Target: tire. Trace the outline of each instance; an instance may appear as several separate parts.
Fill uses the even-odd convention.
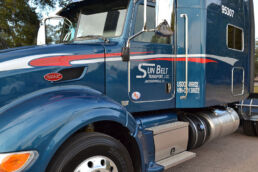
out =
[[[248,120],[243,120],[243,129],[244,133],[248,136],[256,136],[256,128],[254,122],[255,124],[255,122]]]
[[[61,147],[61,148],[56,154],[50,163],[46,171],[49,172],[84,172],[97,171],[102,168],[107,169],[111,171],[126,172],[133,172],[133,166],[132,161],[128,152],[124,146],[120,142],[113,138],[107,135],[99,133],[93,132],[91,133],[82,133],[78,134],[73,137]],[[87,165],[87,169],[81,167],[84,166]],[[110,164],[112,165],[105,165]]]
[[[256,135],[258,135],[258,122],[255,122]]]

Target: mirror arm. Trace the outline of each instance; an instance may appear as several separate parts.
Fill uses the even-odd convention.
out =
[[[155,29],[150,29],[148,30],[143,30],[128,38],[127,43],[126,41],[126,45],[127,46],[123,47],[122,52],[122,60],[125,61],[129,61],[130,59],[130,41],[141,34],[145,32],[154,32],[157,30]]]
[[[130,41],[144,32],[146,31],[143,30],[141,31],[130,37],[129,37],[127,42],[126,45],[127,48],[130,48]]]
[[[143,15],[144,19],[143,17],[144,21],[143,31],[145,31],[147,30],[147,0],[144,0],[144,17]]]
[[[128,38],[128,40],[126,44],[126,47],[130,48],[130,41],[141,34],[145,32],[154,32],[157,30],[155,29],[150,29],[148,30],[143,30]]]
[[[127,46],[123,47],[122,52],[122,60],[125,61],[130,61],[130,41],[141,34],[145,32],[152,32],[156,30],[154,29],[148,30],[147,27],[147,0],[144,0],[144,8],[143,21],[144,19],[143,24],[143,26],[142,31],[141,31],[130,37],[128,39],[126,43],[126,45]]]
[[[122,48],[122,56],[121,54],[122,58],[122,61],[126,62],[130,61],[130,41],[145,31],[141,31],[132,36],[128,38],[127,43],[126,41],[126,46]]]

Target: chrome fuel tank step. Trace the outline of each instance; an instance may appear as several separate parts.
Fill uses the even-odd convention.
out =
[[[188,137],[188,122],[172,122],[174,123],[170,123],[153,127],[146,129],[153,131],[155,147],[155,160],[156,162],[170,157],[185,151],[187,149]]]
[[[185,151],[183,152],[178,154],[162,160],[157,162],[157,164],[164,166],[165,171],[166,170],[177,165],[189,160],[197,156],[196,155],[196,154],[192,152]]]

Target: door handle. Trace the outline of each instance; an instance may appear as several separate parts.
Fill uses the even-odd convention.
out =
[[[245,71],[243,67],[233,67],[232,70],[232,76],[231,87],[231,91],[233,96],[240,96],[244,95],[245,91]],[[234,89],[234,77],[235,73],[234,75],[235,70],[242,70],[242,75],[243,79],[242,80],[242,88],[241,93],[237,94],[235,94]]]
[[[185,95],[180,97],[180,99],[187,99],[188,93],[188,63],[189,59],[188,58],[188,48],[189,44],[188,35],[189,34],[188,27],[188,15],[186,14],[182,14],[179,16],[185,19],[185,60],[186,58],[185,65]]]
[[[170,83],[166,83],[166,91],[168,94],[171,93],[172,89],[172,84]]]

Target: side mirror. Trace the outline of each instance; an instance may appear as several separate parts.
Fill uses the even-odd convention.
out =
[[[74,39],[75,35],[75,30],[71,21],[65,17],[59,16],[54,15],[54,16],[49,17],[42,20],[38,33],[37,40],[37,45],[53,44],[57,44],[63,42],[67,42],[70,40]]]
[[[147,27],[147,0],[144,0],[144,5],[143,20],[143,26],[142,30],[129,38],[128,39],[125,47],[123,47],[122,52],[122,60],[126,62],[129,61],[130,61],[130,41],[144,32],[148,32]]]
[[[128,39],[125,47],[122,48],[122,59],[125,63],[125,61],[130,61],[130,41],[144,32],[148,32],[144,30],[143,30],[139,32],[129,38]]]
[[[173,19],[174,1],[175,0],[156,0],[156,29],[155,29],[157,33],[163,36],[172,36],[173,34],[172,23]]]
[[[128,46],[124,47],[123,46],[122,53],[122,61],[126,62],[130,60],[130,47],[126,47]]]
[[[166,20],[164,21],[157,26],[156,29],[156,33],[162,36],[171,36],[173,35],[173,31],[172,30],[170,25],[169,27],[169,25]]]
[[[45,20],[45,28],[46,34],[45,32],[46,40],[46,44],[58,44],[62,42],[62,38],[61,38],[64,25],[64,18],[62,17],[52,17]]]

